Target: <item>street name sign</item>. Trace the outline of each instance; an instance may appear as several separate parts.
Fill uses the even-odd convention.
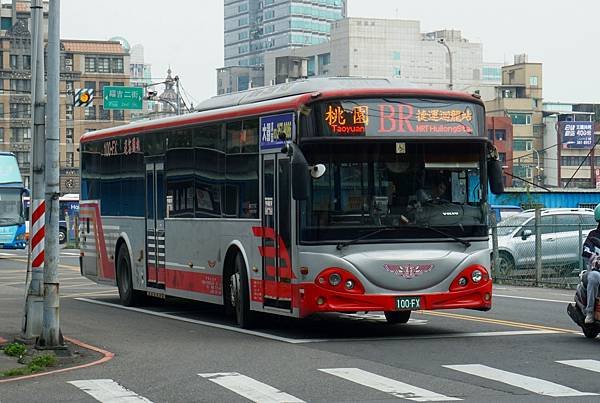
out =
[[[103,105],[104,109],[137,109],[139,110],[143,108],[143,96],[144,92],[143,88],[139,87],[113,86],[103,86]]]

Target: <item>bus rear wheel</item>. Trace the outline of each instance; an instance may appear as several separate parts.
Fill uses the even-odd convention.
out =
[[[254,316],[250,309],[249,285],[246,267],[242,255],[238,251],[233,260],[233,266],[228,278],[227,289],[229,293],[227,302],[235,312],[235,315],[238,326],[245,329],[251,328],[254,323]]]
[[[117,257],[116,275],[120,301],[123,306],[135,306],[140,304],[144,296],[141,291],[134,290],[132,280],[132,274],[130,258],[128,250],[126,246],[122,246],[119,250]]]
[[[384,314],[386,318],[388,324],[403,324],[407,323],[410,318],[411,314],[411,311],[385,311]]]

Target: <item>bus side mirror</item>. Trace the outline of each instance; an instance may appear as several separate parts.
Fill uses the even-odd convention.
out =
[[[488,177],[491,192],[496,195],[501,195],[504,191],[504,187],[502,179],[502,167],[500,161],[495,159],[489,159],[487,163]]]
[[[298,146],[290,142],[288,146],[289,151],[291,151],[291,164],[292,186],[292,198],[299,201],[308,199],[310,191],[310,176],[308,164],[302,152]]]

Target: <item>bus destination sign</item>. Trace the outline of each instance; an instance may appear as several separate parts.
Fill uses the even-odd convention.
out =
[[[282,114],[267,116],[260,117],[260,141],[261,149],[280,148],[286,142],[279,139],[283,137],[288,140],[291,140],[295,126],[294,117],[294,113],[286,113]]]
[[[470,136],[477,135],[477,117],[474,111],[474,105],[458,102],[440,102],[436,103],[419,101],[400,100],[396,102],[387,100],[363,100],[358,101],[339,101],[323,104],[320,112],[321,126],[323,130],[322,136],[367,136],[398,135],[447,135]]]

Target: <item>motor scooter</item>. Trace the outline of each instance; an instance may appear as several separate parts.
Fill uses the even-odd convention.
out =
[[[589,338],[595,338],[600,332],[600,299],[596,299],[595,310],[595,322],[592,324],[585,324],[585,308],[587,304],[587,277],[588,271],[586,270],[579,275],[580,279],[574,298],[574,303],[569,304],[567,307],[567,313],[576,324],[581,327],[585,336]],[[595,253],[600,257],[600,239],[596,238],[589,238],[595,248]],[[600,259],[596,259],[597,271],[600,264]]]

